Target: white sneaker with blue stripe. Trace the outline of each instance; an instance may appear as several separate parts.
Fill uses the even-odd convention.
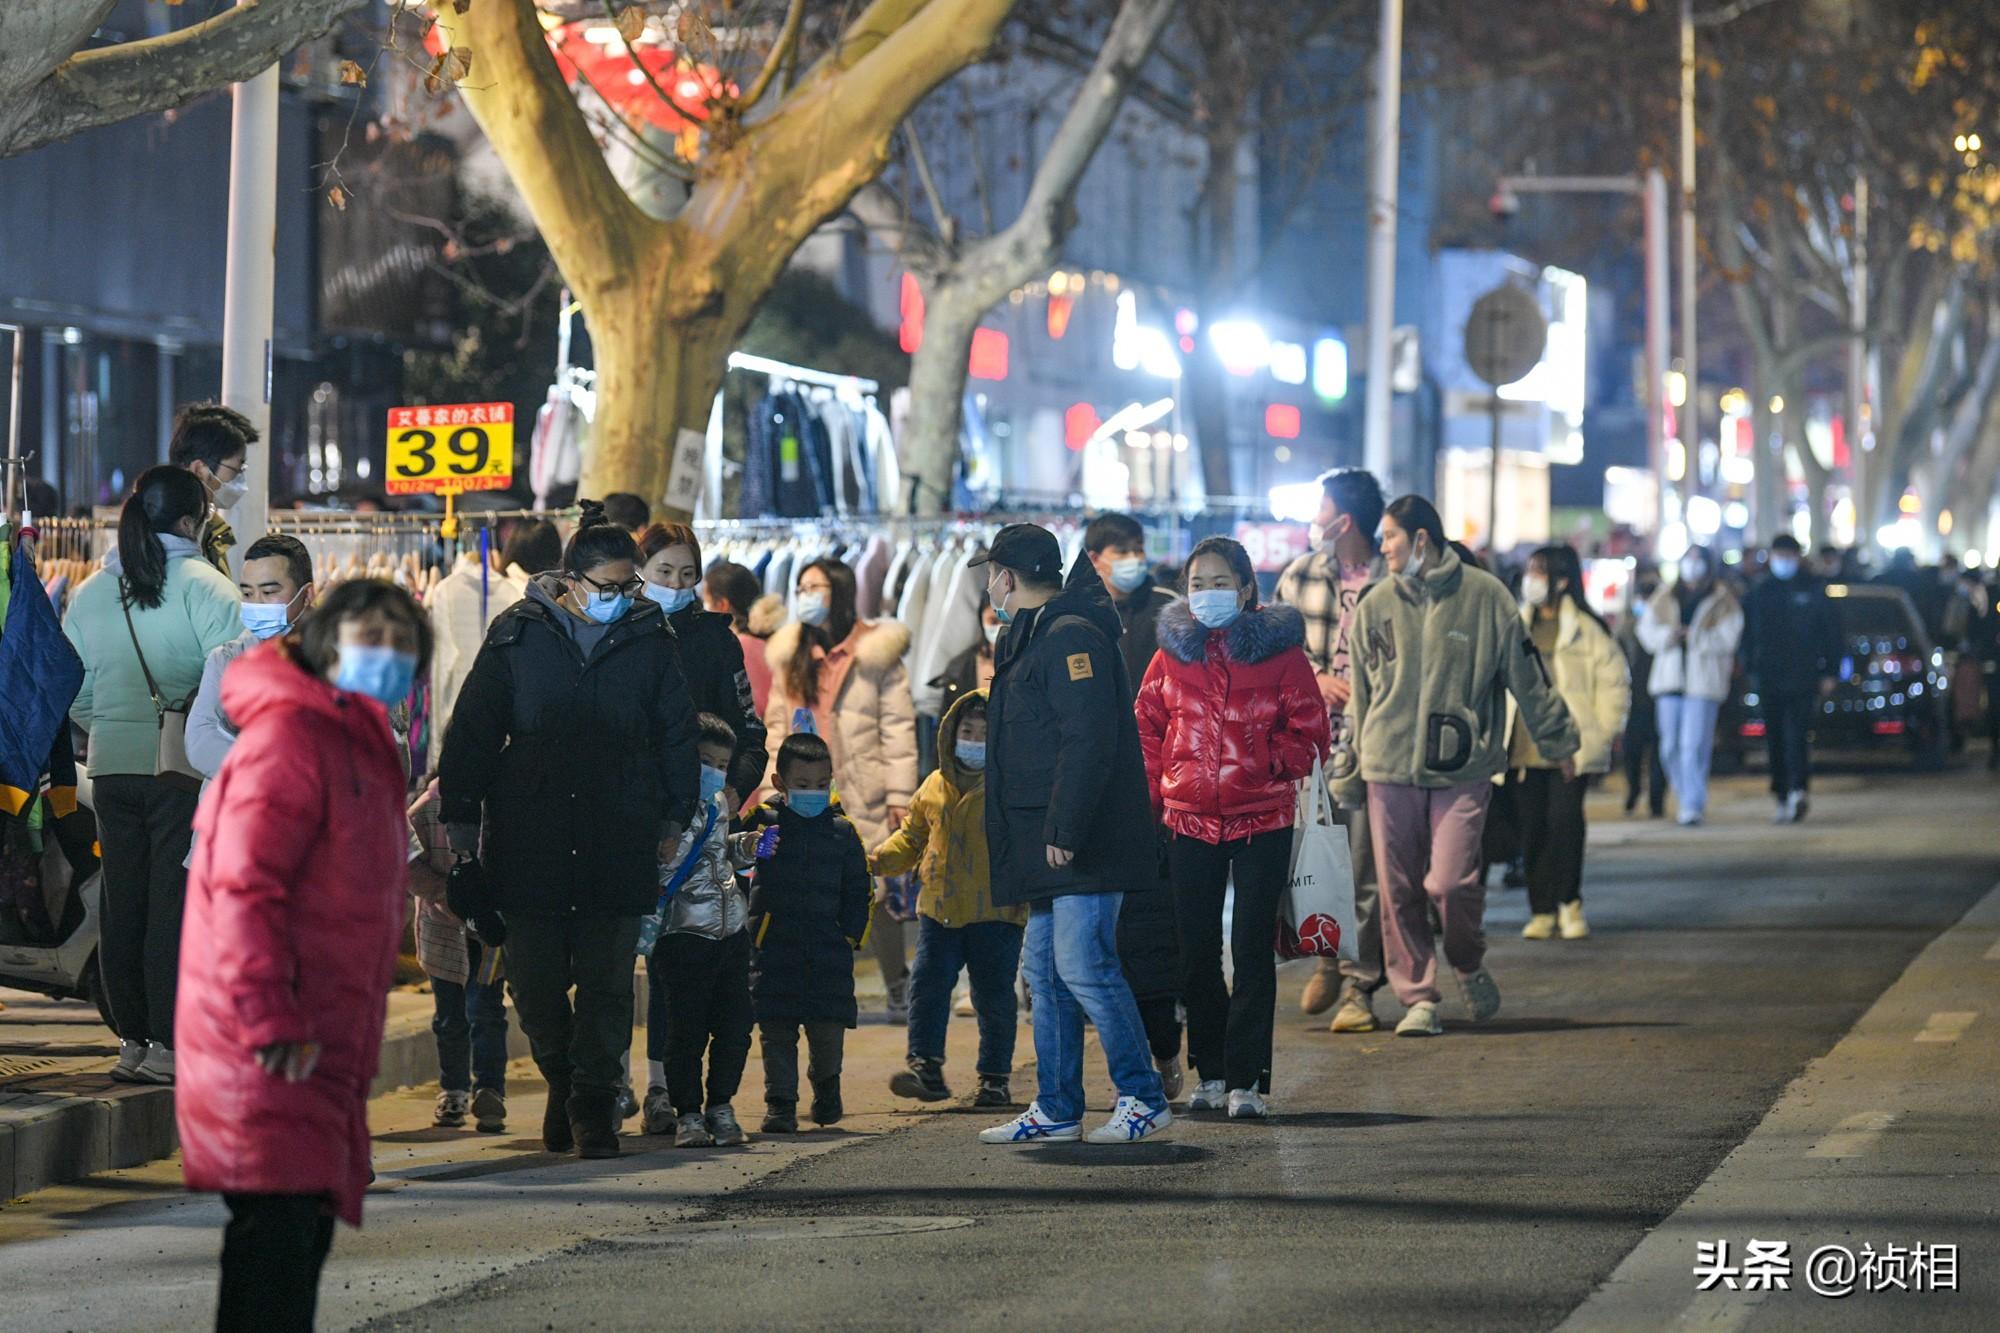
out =
[[[1036,1102],[1013,1121],[981,1131],[979,1141],[994,1144],[1025,1144],[1045,1142],[1075,1142],[1082,1137],[1081,1120],[1057,1121],[1045,1116]]]
[[[1165,1130],[1174,1122],[1171,1111],[1166,1105],[1153,1109],[1135,1097],[1121,1096],[1115,1104],[1110,1119],[1102,1126],[1088,1133],[1087,1141],[1096,1144],[1121,1144],[1137,1142]]]

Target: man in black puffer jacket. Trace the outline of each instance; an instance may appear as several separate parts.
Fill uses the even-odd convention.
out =
[[[1133,1143],[1166,1127],[1172,1119],[1129,985],[1120,972],[1115,930],[1124,893],[1157,890],[1156,837],[1133,707],[1133,689],[1117,643],[1123,629],[1104,584],[1086,557],[1078,559],[1063,585],[1060,549],[1052,533],[1033,524],[1003,528],[986,558],[989,598],[1008,627],[999,640],[990,705],[986,818],[996,905],[1029,905],[1022,966],[1033,994],[1038,1098],[1023,1116],[981,1134],[984,1141],[1010,1143],[1079,1139],[1084,1108],[1081,1057],[1084,1015],[1095,1025],[1119,1097],[1110,1122],[1091,1133],[1091,1142]]]
[[[618,1154],[616,1105],[633,1023],[633,964],[642,916],[653,910],[659,891],[659,863],[694,812],[699,795],[697,735],[676,641],[658,605],[637,596],[636,548],[629,534],[602,521],[601,507],[586,505],[583,524],[567,546],[562,572],[536,577],[525,598],[494,621],[457,702],[440,755],[440,810],[454,854],[479,857],[508,928],[506,972],[519,1017],[552,1095],[543,1125],[545,1147],[594,1157]]]

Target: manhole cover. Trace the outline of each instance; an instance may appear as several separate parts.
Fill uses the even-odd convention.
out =
[[[762,1221],[712,1221],[676,1225],[655,1233],[604,1237],[606,1243],[631,1246],[660,1246],[785,1241],[881,1238],[960,1229],[974,1225],[974,1218],[958,1216],[826,1216],[779,1218]]]

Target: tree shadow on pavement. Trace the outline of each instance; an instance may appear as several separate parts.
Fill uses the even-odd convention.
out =
[[[1168,1142],[1146,1142],[1133,1145],[1052,1144],[1018,1149],[1016,1155],[1023,1160],[1042,1165],[1100,1168],[1187,1165],[1213,1158],[1214,1150],[1187,1144]]]

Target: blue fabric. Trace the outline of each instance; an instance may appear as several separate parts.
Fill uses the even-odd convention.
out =
[[[0,634],[0,698],[8,702],[0,711],[0,784],[26,794],[34,794],[49,763],[56,739],[83,682],[84,670],[80,657],[65,634],[33,567],[16,547],[9,551],[9,597]],[[0,799],[0,809],[14,813],[14,801]]]
[[[1138,1007],[1120,969],[1114,936],[1123,894],[1105,892],[1069,895],[1034,903],[1025,933],[1022,967],[1032,993],[1039,1108],[1056,1122],[1080,1120],[1087,1109],[1082,1079],[1085,1015],[1096,1029],[1118,1095],[1135,1097],[1151,1109],[1166,1105],[1161,1078],[1153,1066]]]
[[[920,917],[918,949],[909,989],[909,1057],[943,1061],[954,988],[961,970],[969,970],[979,1035],[976,1069],[980,1075],[1007,1079],[1011,1073],[1016,1044],[1018,1016],[1014,982],[1021,955],[1023,928],[1004,921],[983,922],[963,927],[948,927],[929,917]]]
[[[1660,758],[1676,798],[1679,816],[1700,817],[1705,814],[1715,732],[1720,706],[1718,701],[1689,698],[1681,695],[1668,695],[1655,698]]]
[[[465,1091],[490,1088],[504,1095],[507,1060],[507,1021],[504,1002],[504,979],[483,985],[475,981],[465,985],[432,978],[435,1012],[432,1027],[439,1055],[441,1090]]]

